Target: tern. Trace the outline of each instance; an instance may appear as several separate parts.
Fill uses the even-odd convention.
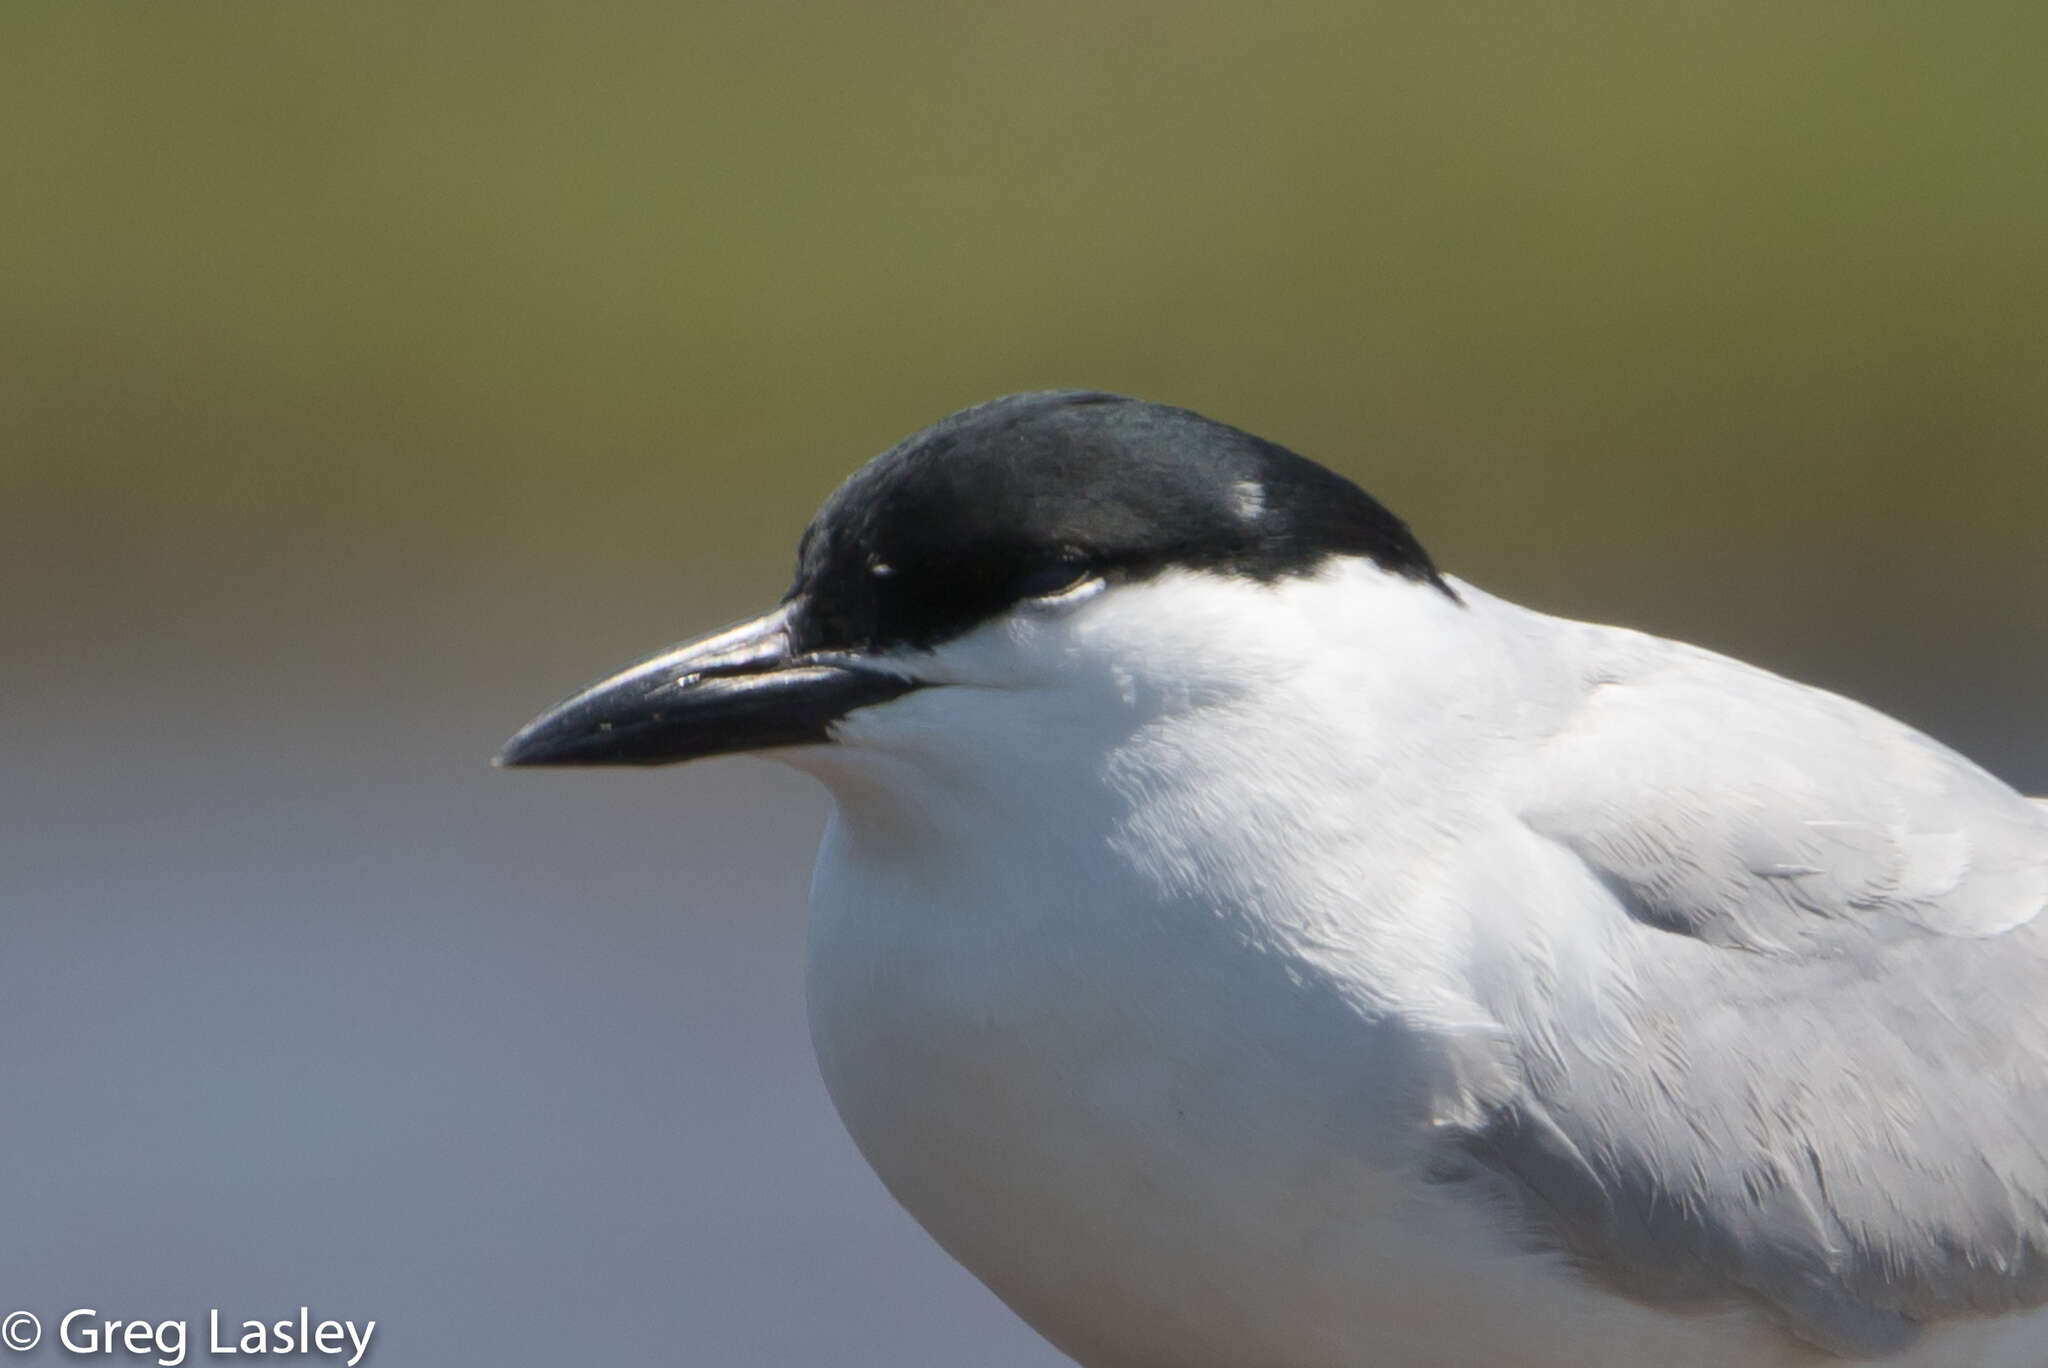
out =
[[[1817,1367],[1832,1363],[2042,1368],[2048,1342],[2048,806],[1879,711],[1690,645],[1523,609],[1440,571],[1404,523],[1351,482],[1275,444],[1185,410],[1097,392],[1015,394],[950,416],[858,469],[802,534],[794,583],[773,612],[634,666],[542,715],[502,751],[505,766],[652,764],[762,751],[818,778],[835,799],[813,875],[805,993],[818,1066],[848,1132],[891,1192],[939,1243],[1054,1345],[1088,1368]]]

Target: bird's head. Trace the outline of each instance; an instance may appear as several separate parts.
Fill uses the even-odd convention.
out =
[[[657,764],[739,752],[772,751],[830,777],[838,752],[974,748],[994,725],[1029,743],[1029,729],[1088,724],[1289,669],[1288,588],[1341,564],[1400,594],[1454,597],[1408,529],[1370,496],[1336,474],[1275,444],[1184,410],[1103,393],[1064,391],[1007,396],[958,413],[913,436],[857,471],[828,500],[801,539],[795,581],[772,612],[646,660],[564,702],[519,731],[497,758],[501,766]]]

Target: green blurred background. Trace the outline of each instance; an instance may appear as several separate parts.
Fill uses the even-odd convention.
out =
[[[679,1098],[659,1122],[635,1110],[562,1141],[577,1154],[636,1124],[673,1144],[634,1180],[648,1211],[702,1186],[685,1116],[723,1108],[764,1076],[789,1089],[782,1147],[742,1125],[720,1180],[775,1194],[805,1162],[868,1205],[770,1212],[738,1202],[703,1268],[732,1269],[757,1296],[667,1293],[697,1227],[605,1245],[603,1175],[503,1241],[581,1240],[644,1279],[657,1305],[535,1311],[493,1353],[624,1352],[612,1331],[743,1360],[1046,1362],[1049,1357],[918,1241],[848,1155],[803,1056],[795,957],[816,795],[749,762],[606,783],[489,775],[482,759],[549,699],[643,652],[773,599],[810,510],[855,463],[946,411],[1013,389],[1088,384],[1185,405],[1278,439],[1351,475],[1408,518],[1445,567],[1509,598],[1697,639],[1889,707],[2035,791],[2047,787],[2048,95],[2048,11],[2035,4],[1348,5],[10,4],[0,26],[0,615],[12,681],[0,717],[15,792],[5,822],[13,1041],[67,1041],[84,1073],[160,1070],[210,1050],[229,1089],[242,1041],[283,1029],[263,1000],[179,1036],[179,992],[127,962],[158,1008],[78,1040],[112,998],[104,960],[138,928],[190,949],[198,994],[247,978],[246,947],[290,923],[316,961],[482,944],[408,972],[429,999],[482,955],[503,981],[465,1008],[481,1039],[548,1030],[578,993],[644,993],[645,1021],[590,1025],[585,1056],[504,1066],[492,1097],[547,1097],[629,1045],[648,1053],[605,1104]],[[692,1023],[660,1015],[673,985],[563,969],[587,944],[548,940],[561,898],[625,966],[710,955],[712,980],[752,984],[785,1035],[737,1081],[738,1036],[676,1063]],[[213,1298],[259,1267],[356,1277],[392,1318],[416,1272],[378,1250],[434,1248],[417,1195],[304,1269],[314,1237],[218,1267]],[[143,1238],[72,1239],[75,1262],[7,1265],[57,1299],[190,1257],[184,1223],[235,1186],[230,1165]],[[83,1186],[176,1184],[141,1158],[170,1132],[200,1172],[220,1160],[195,1110],[81,1155],[73,1132],[30,1126],[10,1138]],[[400,1143],[329,1193],[335,1221],[403,1174],[424,1193],[455,1180]],[[564,1275],[549,1264],[475,1282],[468,1309],[522,1305]],[[454,1027],[423,1016],[345,1064],[371,1077]],[[62,1113],[88,1081],[55,1065],[23,1078],[28,1112]],[[303,1187],[295,1146],[339,1123],[323,1114],[270,1136],[281,1191]],[[345,1015],[395,988],[313,976],[298,985]],[[409,1312],[412,1350],[472,1348],[423,1304]],[[720,963],[701,925],[771,928]],[[439,1160],[466,1172],[495,1140],[475,1135]],[[63,987],[29,1019],[26,979]],[[784,1244],[729,1254],[779,1219]],[[850,1305],[900,1309],[849,1331]]]
[[[1785,620],[1830,618],[1880,583],[1904,599],[1883,618],[1989,611],[1987,583],[2043,577],[2036,532],[2048,507],[2048,106],[2039,77],[2048,21],[2038,5],[1564,6],[278,5],[13,5],[1,30],[0,401],[8,571],[32,606],[67,617],[250,588],[353,613],[367,593],[500,584],[508,559],[596,587],[644,573],[772,584],[814,503],[853,463],[942,412],[1009,389],[1084,382],[1186,404],[1290,442],[1376,488],[1468,575],[1596,613],[1706,615],[1732,595]]]

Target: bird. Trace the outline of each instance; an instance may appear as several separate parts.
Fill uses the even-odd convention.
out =
[[[834,799],[812,875],[804,993],[816,1060],[834,1106],[869,1165],[930,1236],[1054,1346],[1086,1368],[1452,1368],[1472,1365],[1811,1368],[1863,1362],[1926,1368],[2042,1368],[2048,1340],[2048,805],[1876,709],[1685,643],[1528,610],[1440,570],[1405,523],[1353,482],[1277,444],[1187,410],[1105,392],[1012,394],[950,415],[859,467],[802,533],[793,584],[771,612],[644,661],[548,710],[505,745],[501,766],[647,765],[759,752],[817,778]]]

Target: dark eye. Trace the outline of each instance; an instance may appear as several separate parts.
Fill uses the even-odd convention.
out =
[[[1052,597],[1074,588],[1090,577],[1092,569],[1085,560],[1077,556],[1068,556],[1050,564],[1027,572],[1015,581],[1014,588],[1019,597],[1028,598]]]

